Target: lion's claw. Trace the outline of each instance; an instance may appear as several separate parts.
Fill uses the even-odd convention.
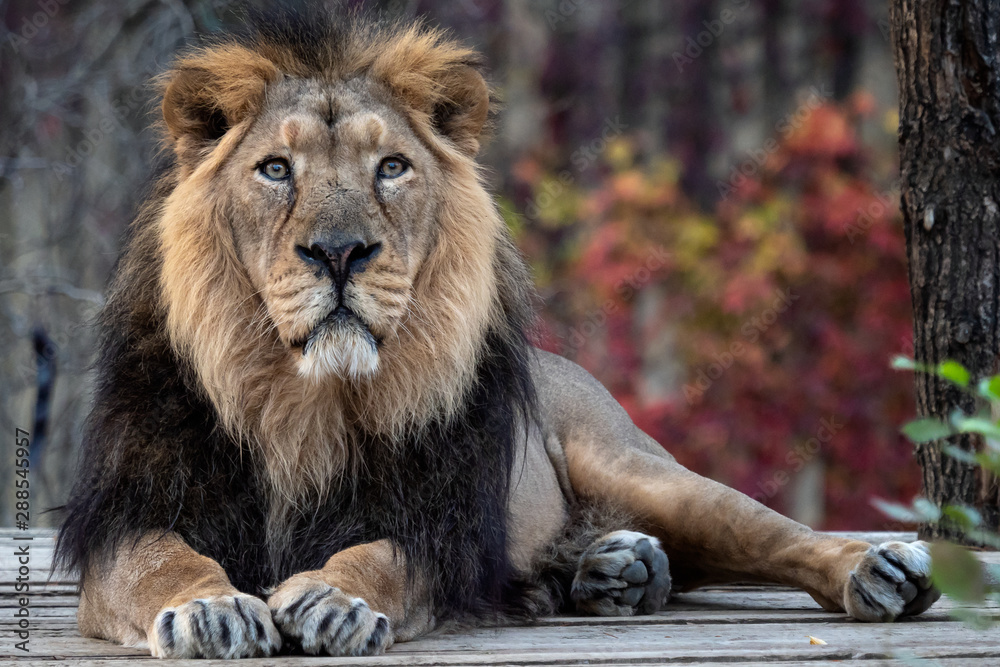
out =
[[[845,592],[845,608],[850,615],[859,620],[877,622],[889,622],[901,617],[920,614],[932,605],[942,594],[932,586],[930,579],[930,555],[926,543],[886,542],[870,549],[850,575]]]
[[[226,659],[270,656],[279,650],[282,644],[280,635],[272,622],[270,611],[261,599],[245,594],[239,594],[234,596],[222,595],[196,599],[175,607],[165,608],[158,613],[149,636],[151,654],[157,658],[203,658]]]
[[[333,656],[362,656],[381,654],[392,644],[393,638],[388,618],[383,614],[373,611],[363,599],[349,596],[340,590],[314,578],[295,576],[284,583],[268,600],[274,619],[284,636],[296,641],[306,653],[314,655],[322,653]]]
[[[655,613],[664,605],[669,597],[671,582],[668,569],[668,561],[656,538],[641,533],[629,531],[616,531],[597,540],[583,553],[571,590],[571,596],[580,610],[604,616],[626,616]]]

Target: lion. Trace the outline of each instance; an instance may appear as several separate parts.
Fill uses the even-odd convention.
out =
[[[687,470],[637,427],[603,387],[578,365],[531,347],[534,288],[475,160],[493,117],[494,99],[478,54],[435,27],[348,16],[281,12],[249,19],[245,30],[210,39],[182,55],[162,79],[162,126],[169,162],[127,233],[100,318],[98,376],[78,473],[58,539],[58,559],[81,575],[80,634],[138,647],[164,658],[244,658],[297,649],[309,654],[368,656],[447,624],[524,622],[563,611],[626,616],[660,611],[673,591],[719,582],[774,582],[804,589],[823,607],[866,621],[889,621],[926,610],[940,596],[930,583],[927,545],[891,542],[878,545],[816,533],[735,491]]]

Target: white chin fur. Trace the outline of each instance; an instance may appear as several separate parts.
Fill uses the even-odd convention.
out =
[[[361,379],[372,375],[377,371],[379,358],[376,343],[370,332],[355,322],[325,327],[314,335],[297,363],[298,375],[316,380],[332,375],[345,379]]]

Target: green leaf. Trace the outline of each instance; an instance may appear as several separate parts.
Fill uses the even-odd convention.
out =
[[[933,583],[945,594],[960,602],[980,603],[985,600],[986,586],[983,566],[977,558],[964,548],[946,542],[936,542],[931,545],[930,550],[932,561],[931,575]]]
[[[986,451],[975,453],[950,445],[945,445],[941,448],[943,453],[963,463],[970,465],[979,466],[996,475],[1000,475],[1000,452],[992,448]]]
[[[873,506],[881,512],[890,518],[905,523],[920,523],[921,517],[910,508],[897,503],[891,503],[881,499],[876,498],[871,501]]]
[[[893,649],[892,656],[894,660],[908,667],[941,667],[941,663],[929,660],[904,650],[898,649]]]
[[[939,375],[960,386],[964,387],[968,387],[970,376],[969,372],[960,364],[951,360],[942,362],[936,370]]]
[[[906,357],[900,356],[895,356],[891,361],[891,368],[898,370],[917,370],[917,365],[915,361]]]
[[[983,546],[996,549],[1000,549],[1000,535],[983,529],[970,530],[965,536],[969,540]],[[997,565],[997,577],[998,586],[1000,586],[1000,565]]]
[[[908,667],[941,667],[940,663],[934,661],[930,661],[926,658],[914,654],[908,651],[895,649],[892,654],[894,660]]]
[[[1000,438],[1000,428],[992,419],[980,417],[969,417],[953,415],[952,420],[952,424],[958,432],[969,433],[975,433],[994,438]]]
[[[948,505],[942,508],[943,514],[950,518],[966,530],[970,530],[978,526],[982,523],[982,516],[977,510],[971,507],[959,505]]]
[[[978,463],[985,469],[995,475],[1000,476],[1000,452],[994,450],[980,453],[975,456]]]
[[[974,609],[968,609],[956,608],[951,611],[952,616],[974,630],[980,632],[988,630],[993,626],[994,622],[992,616]]]
[[[954,434],[950,425],[936,418],[923,418],[912,421],[902,427],[903,434],[914,443],[921,443],[936,440]]]
[[[979,462],[976,455],[966,450],[956,446],[950,445],[945,445],[941,448],[943,453],[961,462],[976,466]]]
[[[1000,591],[1000,564],[986,564],[985,566],[990,580],[988,584],[993,592],[996,592]],[[997,539],[1000,539],[999,535]]]
[[[920,517],[922,521],[929,522],[936,522],[940,520],[941,516],[941,510],[938,506],[926,499],[922,498],[918,498],[913,501],[913,511]]]
[[[977,384],[977,391],[979,395],[988,400],[993,401],[1000,401],[1000,375],[981,379]]]

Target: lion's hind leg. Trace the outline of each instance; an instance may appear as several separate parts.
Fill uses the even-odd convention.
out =
[[[667,557],[657,538],[639,532],[620,530],[608,534],[594,541],[581,555],[578,568],[571,587],[571,596],[579,610],[603,616],[627,616],[656,613],[669,599],[671,584]]]

